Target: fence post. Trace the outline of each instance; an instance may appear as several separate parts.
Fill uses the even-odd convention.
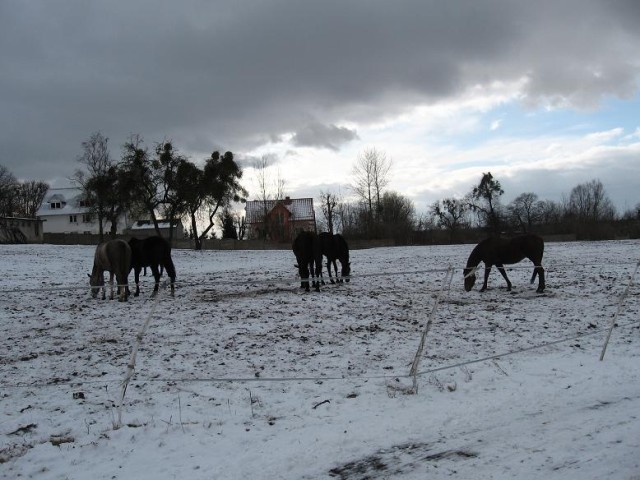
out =
[[[156,291],[154,302],[151,310],[144,324],[136,336],[136,341],[133,345],[128,365],[127,366],[127,372],[122,382],[122,392],[117,407],[118,416],[117,420],[114,424],[114,429],[119,429],[122,425],[122,407],[128,385],[135,372],[135,368],[137,352],[142,342],[144,336],[157,307],[160,294]]]
[[[420,360],[422,356],[427,335],[431,327],[442,295],[445,290],[449,288],[447,285],[451,283],[453,276],[453,269],[451,265],[449,265],[446,272],[439,292],[436,298],[424,330],[415,356],[411,366],[410,375],[413,379],[413,389],[414,393],[417,393],[417,376]]]
[[[628,284],[620,298],[617,310],[612,319],[606,339],[604,344],[602,350],[600,357],[600,361],[603,361],[604,357],[611,334],[622,308],[623,303],[625,299],[628,295],[629,290],[633,283],[637,270],[640,265],[640,261],[638,261],[633,272],[630,276]]]

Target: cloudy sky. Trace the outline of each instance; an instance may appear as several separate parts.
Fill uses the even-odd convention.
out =
[[[168,138],[195,162],[201,162],[215,149],[232,150],[245,167],[245,187],[256,193],[253,161],[266,155],[284,178],[288,195],[318,197],[321,190],[348,195],[354,161],[367,149],[375,148],[393,161],[389,187],[412,198],[420,212],[435,200],[466,194],[488,170],[503,184],[505,204],[522,192],[536,192],[540,198],[559,201],[576,185],[598,177],[621,212],[640,203],[640,3],[636,0],[593,0],[317,1],[282,0],[174,1],[0,0],[0,162],[21,179],[38,179],[65,187],[76,166],[82,141],[98,130],[110,139],[112,157],[120,158],[121,146],[131,134],[141,134],[149,146]]]

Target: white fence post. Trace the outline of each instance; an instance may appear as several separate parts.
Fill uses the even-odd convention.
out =
[[[609,340],[618,317],[622,309],[623,302],[628,295],[631,286],[632,286],[637,270],[640,265],[640,261],[638,261],[633,272],[630,276],[628,284],[620,298],[617,310],[611,321],[608,333],[604,344],[602,350],[600,357],[600,361],[603,361]]]
[[[122,425],[122,407],[128,385],[135,372],[135,368],[137,353],[147,329],[158,305],[159,294],[157,291],[152,308],[144,324],[136,336],[136,341],[133,346],[131,353],[129,362],[127,366],[127,372],[122,382],[122,392],[117,407],[118,416],[117,420],[114,424],[114,429],[119,429]]]
[[[423,353],[427,335],[430,329],[438,307],[440,300],[445,289],[448,290],[453,277],[453,269],[451,265],[449,265],[446,272],[439,292],[436,298],[424,330],[422,334],[420,343],[411,367],[410,374],[413,379],[413,391],[417,394],[417,376],[419,365]]]

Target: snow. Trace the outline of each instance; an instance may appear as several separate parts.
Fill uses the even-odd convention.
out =
[[[559,479],[640,478],[640,356],[639,287],[633,283],[624,302],[620,301],[638,262],[639,241],[546,244],[547,291],[539,296],[528,282],[533,266],[524,262],[507,270],[515,289],[510,294],[497,271],[492,271],[487,292],[463,292],[462,270],[472,245],[372,249],[352,251],[352,282],[325,286],[320,293],[303,293],[295,276],[293,253],[286,251],[173,251],[178,278],[175,299],[164,288],[154,300],[151,276],[141,278],[141,296],[124,303],[90,298],[86,274],[91,270],[93,246],[0,245],[0,463],[0,478],[73,479],[215,479],[536,478]],[[138,332],[149,317],[151,321],[137,355],[135,374],[124,396],[121,428],[114,429],[121,386]],[[410,393],[409,370],[438,293],[442,292],[420,363],[417,393]],[[599,358],[610,322],[621,307],[603,362]],[[448,265],[455,267],[452,285],[443,284]]]

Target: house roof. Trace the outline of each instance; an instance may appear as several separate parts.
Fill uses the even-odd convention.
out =
[[[88,209],[79,205],[82,198],[82,192],[80,189],[71,187],[72,188],[51,188],[47,191],[42,204],[36,213],[36,217],[43,216],[51,216],[64,215],[81,214],[86,213]],[[60,203],[62,208],[51,208],[53,203]]]
[[[132,230],[139,230],[154,229],[155,227],[151,220],[138,220],[131,225],[129,229]],[[158,220],[158,225],[160,229],[169,229],[170,224],[168,220]],[[174,220],[174,227],[176,227],[182,223],[178,220]]]
[[[315,217],[312,198],[288,199],[283,200],[271,200],[263,201],[259,200],[247,201],[245,209],[246,213],[246,220],[247,224],[258,223],[263,223],[264,208],[265,204],[269,213],[278,205],[281,205],[290,212],[293,220],[314,220]]]

